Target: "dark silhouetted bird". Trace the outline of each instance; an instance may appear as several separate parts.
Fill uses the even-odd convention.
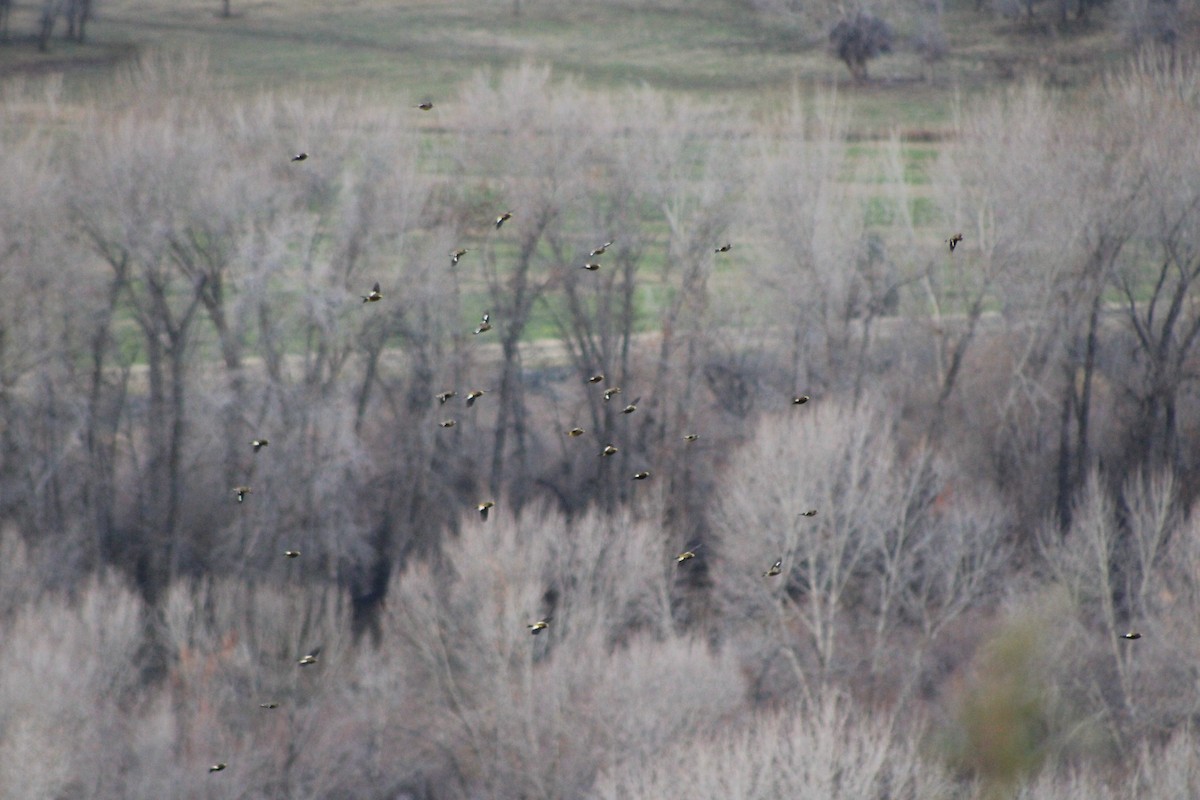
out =
[[[652,474],[648,471],[639,471],[633,475],[633,480],[644,480],[648,479]]]
[[[224,762],[219,762],[210,766],[207,770],[211,773],[218,772],[225,770],[228,765]]]
[[[447,419],[439,422],[439,426],[443,428],[452,428],[457,424],[455,419]]]
[[[690,442],[694,442],[699,438],[699,434],[690,433],[692,434],[686,434],[682,437],[684,441]]]
[[[614,243],[611,241],[609,241],[591,251],[590,256],[594,257],[601,255],[605,253],[608,247],[609,247]]]
[[[477,504],[477,510],[480,514],[484,521],[488,520],[489,510],[496,505],[493,501],[488,500]]]
[[[450,253],[451,263],[452,266],[457,265],[459,259],[469,251],[464,248],[460,248],[455,250]]]
[[[957,233],[945,241],[948,243],[950,252],[954,252],[957,245],[963,241],[963,236],[961,233]]]
[[[799,395],[792,398],[792,404],[797,405],[802,405],[807,403],[811,398],[807,395]]]
[[[578,427],[574,427],[567,431],[566,435],[573,438],[581,436],[585,433],[584,429]]]
[[[512,217],[512,212],[505,212],[498,216],[495,222],[495,226],[498,230],[503,224],[503,223]]]
[[[254,451],[257,452],[264,447],[268,446],[269,442],[266,438],[261,438],[252,440],[251,445]]]
[[[363,302],[365,303],[378,301],[382,299],[382,295],[380,291],[380,284],[376,282],[369,294],[363,297]]]
[[[465,400],[467,407],[473,406],[476,400],[477,399],[486,393],[485,390],[472,390],[467,395]]]
[[[425,101],[415,106],[415,108],[425,111],[433,110],[434,105],[431,101]]]
[[[589,262],[582,265],[582,269],[589,271],[595,271],[600,269],[599,263]]]
[[[475,335],[491,330],[492,326],[490,323],[490,312],[485,311],[482,316],[480,324],[474,332]]]
[[[728,242],[723,245],[715,249],[714,253],[722,253],[729,252],[733,245]]]
[[[817,509],[810,509],[800,513],[801,516],[809,517],[817,516]]]
[[[1138,632],[1134,631],[1130,631],[1122,635],[1121,638],[1129,640],[1135,640],[1140,639],[1142,635]]]
[[[318,658],[321,651],[321,647],[316,647],[299,659],[297,663],[301,666],[313,665],[318,662]]]
[[[308,154],[305,152],[301,152],[292,156],[291,159],[292,162],[300,162],[305,160],[308,158]]]
[[[782,570],[782,559],[775,561],[773,565],[765,572],[763,573],[763,577],[770,577],[779,575]]]
[[[621,387],[613,387],[604,391],[603,397],[605,401],[608,401],[614,396],[621,393]]]
[[[267,709],[269,710],[278,708],[279,704],[276,702],[268,702],[264,703],[260,703],[260,708]]]
[[[592,384],[600,383],[604,380],[605,376],[602,374],[595,374],[588,378],[588,382]]]
[[[247,486],[237,486],[232,489],[232,492],[239,503],[243,502],[246,495],[251,494],[252,492],[251,488]]]
[[[531,634],[536,635],[542,631],[548,629],[551,618],[549,617],[537,620],[533,623],[527,625],[527,627],[530,631]]]
[[[285,557],[290,559],[300,557],[301,552],[297,550],[285,550],[284,553]]]
[[[636,398],[622,409],[622,413],[626,414],[630,414],[636,411],[638,402],[640,401],[640,397]]]
[[[453,390],[447,390],[436,395],[436,398],[439,402],[439,404],[445,404],[450,399],[456,396],[457,392]]]
[[[680,553],[675,558],[677,564],[681,564],[689,560],[696,558],[697,554],[696,551],[700,548],[699,544],[691,546]]]
[[[613,455],[618,452],[618,448],[610,444],[604,447],[600,454],[601,456],[605,457]]]

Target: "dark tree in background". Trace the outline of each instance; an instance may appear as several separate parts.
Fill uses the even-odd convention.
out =
[[[860,10],[852,17],[846,17],[837,22],[830,32],[829,37],[832,53],[845,63],[856,81],[865,81],[868,77],[867,61],[892,51],[893,31],[885,21],[865,11]]]

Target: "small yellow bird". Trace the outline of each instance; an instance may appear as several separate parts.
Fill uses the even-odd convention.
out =
[[[963,241],[963,236],[961,233],[957,233],[945,241],[948,243],[950,252],[953,253],[955,250],[957,245]]]
[[[807,403],[811,398],[807,395],[800,395],[792,397],[792,405],[802,405]]]
[[[415,108],[425,111],[433,110],[434,105],[431,101],[425,101],[421,103],[416,105]]]
[[[763,577],[771,577],[779,575],[782,570],[782,559],[775,561],[773,565],[765,572],[763,573]]]
[[[482,518],[485,522],[488,518],[489,510],[495,506],[494,501],[489,500],[479,503],[477,506],[477,510],[480,514]]]
[[[690,560],[696,558],[697,554],[696,552],[700,547],[699,543],[690,547],[679,554],[674,558],[678,565]]]
[[[1129,640],[1136,640],[1141,638],[1142,634],[1138,632],[1134,631],[1130,631],[1122,635],[1121,638]]]
[[[618,452],[618,448],[610,444],[604,447],[600,454],[603,457],[611,456]]]
[[[252,440],[251,445],[253,449],[256,453],[261,449],[269,445],[269,441],[264,438]]]
[[[468,252],[468,249],[460,248],[450,252],[451,264],[453,266],[458,264],[460,258]]]
[[[584,429],[578,427],[574,427],[567,431],[566,435],[573,438],[581,436],[585,433]]]
[[[623,408],[622,413],[626,414],[630,414],[636,411],[638,402],[640,401],[640,397],[636,398],[629,404]]]
[[[363,297],[363,302],[365,303],[378,301],[382,299],[382,295],[380,289],[380,285],[377,281],[369,294]]]
[[[485,390],[472,390],[467,394],[465,402],[468,407],[473,406],[476,399],[477,399],[486,393]]]
[[[306,654],[299,659],[298,664],[302,666],[312,665],[318,662],[318,657],[321,651],[321,647],[317,647]]]
[[[723,245],[715,249],[714,253],[722,253],[729,252],[733,245],[728,242]]]
[[[613,387],[606,390],[603,395],[604,400],[608,401],[614,396],[621,393],[621,387]]]
[[[588,383],[592,384],[596,384],[602,382],[605,378],[604,374],[598,373],[588,378]]]
[[[527,625],[527,627],[530,631],[531,634],[535,635],[539,634],[542,630],[548,629],[551,618],[549,617],[537,620],[533,623]]]
[[[224,762],[219,762],[210,766],[208,770],[210,773],[219,772],[225,770],[228,765]]]
[[[269,710],[278,708],[279,704],[276,702],[268,702],[264,703],[260,703],[260,708],[267,709]]]
[[[495,224],[496,229],[500,229],[504,222],[512,217],[512,213],[507,211],[503,213],[496,219]]]
[[[648,479],[652,474],[648,471],[639,471],[633,475],[633,480],[644,480]]]
[[[301,552],[297,550],[285,550],[284,554],[286,558],[293,559],[301,556]]]
[[[482,316],[480,324],[474,332],[475,335],[491,330],[492,326],[490,323],[490,312],[485,311]]]
[[[686,434],[682,437],[684,441],[691,442],[695,441],[699,438],[699,434],[691,433],[690,434]]]
[[[606,251],[613,243],[612,241],[609,241],[591,251],[590,256],[595,257],[604,254]]]
[[[308,158],[308,154],[305,152],[299,152],[291,157],[292,163],[304,161]]]
[[[439,426],[443,428],[452,428],[457,424],[455,419],[447,419],[439,422]]]
[[[237,486],[232,489],[232,492],[239,503],[243,502],[246,495],[251,494],[252,492],[251,488],[247,486]]]
[[[457,395],[457,392],[453,390],[447,390],[436,395],[436,399],[439,401],[439,404],[445,404],[449,400]]]
[[[801,516],[809,517],[817,516],[817,509],[810,509],[800,513]]]

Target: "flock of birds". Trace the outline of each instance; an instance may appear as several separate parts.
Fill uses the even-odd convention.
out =
[[[602,268],[596,259],[605,254],[614,243],[610,239],[589,252],[589,259],[581,268],[592,273]],[[696,542],[674,556],[675,565],[680,566],[697,558],[702,545]],[[538,635],[550,628],[553,617],[547,614],[525,625],[532,635]],[[296,663],[301,667],[318,664],[321,647],[315,647],[300,657]],[[375,282],[368,293],[361,296],[364,304],[379,302],[384,296],[379,282]],[[472,334],[479,335],[492,330],[491,313],[485,310]],[[783,573],[783,558],[778,558],[762,574],[763,579],[777,577]],[[231,489],[237,502],[241,504],[252,491],[251,486],[241,485]],[[477,504],[476,509],[485,522],[496,502],[489,499]],[[468,392],[464,404],[471,408],[487,391],[476,389]],[[451,267],[455,266],[470,250],[459,247],[449,253]],[[444,405],[459,394],[454,390],[446,390],[434,396],[440,405]],[[603,389],[602,399],[608,403],[622,392],[621,387],[615,386]],[[952,254],[963,240],[963,233],[956,233],[945,241]],[[514,214],[506,210],[494,219],[494,227],[498,231]],[[267,438],[254,438],[250,444],[255,454],[270,444]],[[609,443],[599,452],[600,457],[609,457],[619,452],[619,447]],[[622,413],[627,415],[636,412],[641,397],[623,406]],[[571,438],[577,438],[587,433],[582,427],[571,427],[564,434]],[[811,399],[808,395],[801,394],[791,397],[792,406],[804,405]],[[641,470],[633,473],[632,480],[643,481],[651,477],[651,470]],[[587,379],[588,384],[598,385],[605,381],[606,375],[598,372]],[[734,245],[728,241],[714,249],[715,254],[729,253]],[[227,762],[216,762],[209,767],[210,774],[227,769]],[[306,161],[309,156],[307,152],[298,152],[290,158],[293,163]],[[455,419],[447,418],[438,423],[441,428],[452,428],[457,424]],[[1141,639],[1141,633],[1131,630],[1120,637],[1127,640]],[[686,433],[681,437],[685,443],[695,442],[700,436],[695,433]],[[292,560],[301,556],[301,551],[289,549],[282,554]],[[261,702],[260,707],[267,710],[279,708],[277,701]],[[433,102],[425,101],[414,107],[423,111],[432,110]],[[818,509],[807,509],[798,516],[815,517]]]

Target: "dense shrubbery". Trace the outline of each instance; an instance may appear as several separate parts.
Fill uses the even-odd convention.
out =
[[[1194,668],[1200,660],[1200,542],[1192,509],[1197,487],[1194,280],[1200,273],[1200,157],[1193,146],[1198,83],[1180,63],[1142,61],[1066,112],[1044,88],[1025,87],[965,114],[928,187],[946,221],[934,234],[914,221],[899,141],[880,146],[889,227],[869,230],[835,107],[750,123],[643,91],[594,95],[530,66],[466,85],[449,130],[419,129],[412,113],[358,98],[213,95],[199,63],[147,63],[107,98],[65,111],[73,123],[53,136],[6,133],[0,155],[0,399],[0,618],[0,772],[12,797],[519,797],[964,796],[1013,785],[1029,798],[1196,794]],[[599,271],[580,270],[593,248],[612,239]],[[697,543],[700,557],[676,566],[674,554]],[[941,240],[960,229],[966,238],[952,255]],[[551,627],[535,638],[524,626],[546,616]],[[301,668],[296,659],[318,646],[319,663]],[[494,330],[470,335],[485,309]],[[376,280],[384,300],[360,301]],[[485,522],[474,507],[496,500]]]

